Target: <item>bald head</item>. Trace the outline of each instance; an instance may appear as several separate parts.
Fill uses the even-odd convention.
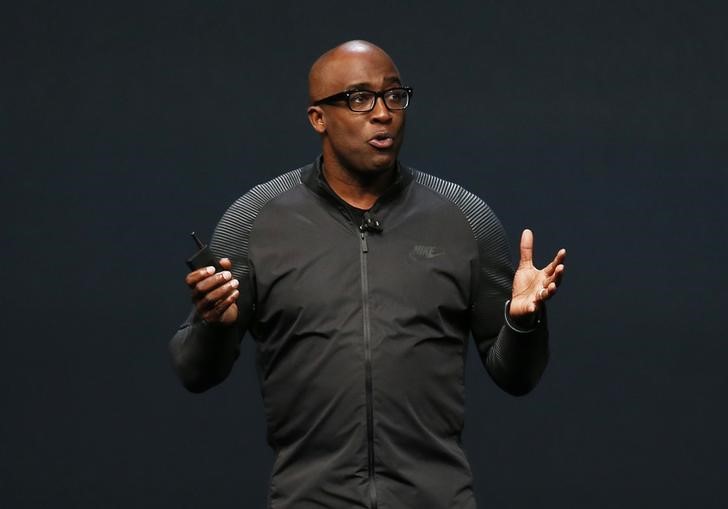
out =
[[[351,77],[356,75],[359,70],[367,66],[377,65],[382,66],[389,66],[392,70],[394,77],[399,78],[399,73],[394,63],[387,53],[379,47],[367,41],[359,40],[353,40],[344,43],[326,52],[317,59],[311,67],[308,78],[309,101],[312,102],[343,90],[354,83],[346,83]]]

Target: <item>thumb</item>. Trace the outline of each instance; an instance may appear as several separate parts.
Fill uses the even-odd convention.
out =
[[[521,236],[520,245],[520,258],[519,267],[528,266],[532,266],[533,254],[533,232],[529,229],[524,229]]]
[[[232,264],[229,258],[221,258],[219,261],[220,266],[225,270],[229,270],[232,268]]]

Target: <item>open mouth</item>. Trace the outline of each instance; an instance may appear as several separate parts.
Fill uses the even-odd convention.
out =
[[[394,140],[392,136],[387,133],[380,133],[371,138],[368,143],[375,148],[380,149],[384,149],[389,148],[393,146]]]

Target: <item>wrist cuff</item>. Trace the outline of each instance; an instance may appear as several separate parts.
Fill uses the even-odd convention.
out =
[[[531,333],[537,330],[541,323],[541,312],[537,311],[536,315],[535,326],[529,329],[523,329],[515,326],[511,321],[509,317],[511,299],[506,301],[504,308],[504,314],[505,322],[509,328],[516,332],[524,334]]]

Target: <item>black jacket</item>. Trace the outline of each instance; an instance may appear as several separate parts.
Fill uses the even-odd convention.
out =
[[[210,244],[215,255],[232,259],[234,276],[240,280],[240,319],[236,330],[205,324],[192,313],[169,345],[179,375],[188,389],[201,392],[225,379],[238,355],[240,337],[248,330],[256,341],[258,367],[270,445],[276,453],[269,494],[269,508],[475,508],[470,469],[461,445],[464,411],[464,364],[467,341],[471,331],[483,363],[496,383],[511,394],[524,394],[536,385],[548,360],[547,330],[543,319],[534,331],[521,334],[504,323],[504,306],[510,294],[513,271],[503,227],[487,205],[459,186],[400,165],[397,180],[364,218],[364,224],[354,224],[349,208],[333,193],[321,176],[319,161],[253,188],[230,207],[218,224]]]

